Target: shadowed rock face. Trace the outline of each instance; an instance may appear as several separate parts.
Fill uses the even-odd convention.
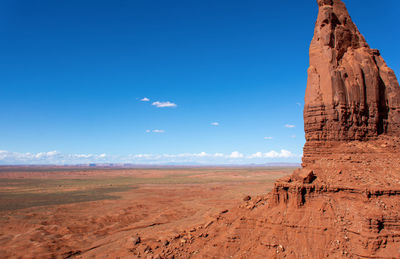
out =
[[[394,72],[386,64],[378,50],[371,49],[352,21],[344,4],[339,0],[318,0],[319,12],[313,39],[310,48],[310,66],[308,70],[308,80],[305,98],[305,108],[304,112],[305,134],[307,142],[320,141],[343,141],[376,139],[381,134],[400,136],[400,88]],[[309,150],[305,148],[305,153]]]

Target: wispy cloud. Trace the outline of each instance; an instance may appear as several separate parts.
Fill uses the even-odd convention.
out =
[[[144,102],[148,102],[151,100],[149,98],[145,97],[140,100],[140,101]]]
[[[151,132],[155,133],[165,133],[165,130],[157,129],[156,129]]]
[[[297,136],[293,134],[294,135],[289,136],[294,139],[297,137]]]
[[[152,105],[157,107],[158,108],[174,107],[176,107],[178,106],[174,103],[169,101],[163,102],[155,101],[157,102],[153,102]]]
[[[284,126],[287,128],[295,128],[296,126],[295,125],[287,124]]]
[[[214,126],[219,126],[219,122],[212,122],[211,125]]]
[[[146,130],[146,133],[152,133],[150,132],[157,133],[165,133],[165,130],[160,129],[148,130],[150,129]]]
[[[265,140],[272,140],[274,138],[272,137],[267,136],[269,137],[264,137]]]

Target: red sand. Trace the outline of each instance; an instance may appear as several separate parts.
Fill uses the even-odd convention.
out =
[[[102,179],[123,176],[129,178],[152,178],[156,181],[161,178],[172,175],[176,176],[185,175],[178,184],[138,184],[138,188],[118,193],[111,193],[122,198],[115,200],[102,200],[61,205],[42,206],[23,209],[0,212],[0,258],[66,258],[70,257],[83,258],[95,257],[100,258],[130,258],[135,257],[131,250],[136,236],[140,236],[143,242],[154,240],[166,240],[195,225],[202,224],[221,211],[236,205],[247,195],[255,195],[268,192],[272,187],[275,179],[287,174],[289,171],[278,171],[238,169],[208,170],[199,169],[195,171],[189,170],[136,170],[123,169],[119,170],[106,170],[62,172],[24,172],[0,173],[0,178],[20,179]],[[185,184],[193,178],[203,178],[205,183],[197,184]],[[84,185],[73,188],[86,188]],[[60,191],[70,187],[61,187]],[[22,191],[16,187],[15,192]],[[225,181],[217,180],[221,178]]]

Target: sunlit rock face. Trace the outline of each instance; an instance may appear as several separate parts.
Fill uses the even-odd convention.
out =
[[[331,140],[335,141],[350,140],[360,140],[375,139],[379,134],[400,135],[400,88],[394,72],[386,64],[378,50],[371,49],[352,21],[344,4],[338,0],[318,0],[319,12],[313,39],[310,48],[310,66],[308,70],[308,80],[305,98],[305,109],[304,114],[306,141]]]
[[[314,162],[322,155],[327,152],[324,147],[328,149],[332,146],[333,142],[360,140],[360,141],[376,139],[379,135],[400,136],[400,86],[394,73],[386,64],[377,49],[371,49],[353,22],[343,2],[339,0],[317,0],[319,7],[319,11],[313,38],[310,47],[310,66],[308,70],[308,79],[305,100],[304,119],[306,143],[304,147],[303,165],[306,166]]]

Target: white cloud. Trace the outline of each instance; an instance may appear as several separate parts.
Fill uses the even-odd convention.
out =
[[[213,122],[209,125],[215,126],[219,126],[219,122]]]
[[[151,100],[149,98],[145,97],[140,100],[140,101],[144,102],[148,102]]]
[[[244,155],[237,151],[232,152],[229,156],[231,158],[243,158],[244,156]]]
[[[47,158],[52,157],[57,155],[59,153],[56,151],[52,151],[48,152],[41,152],[36,154],[35,157],[36,158],[40,159],[43,158]]]
[[[206,152],[202,152],[196,155],[199,157],[204,157],[209,156]]]
[[[270,151],[266,153],[263,154],[263,158],[275,158],[280,157],[280,153],[277,152],[273,150],[271,151]]]
[[[266,153],[257,152],[247,157],[250,158],[287,158],[296,157],[296,155],[289,151],[283,149],[279,152],[273,150]]]
[[[164,102],[163,102],[155,101],[157,102],[153,102],[152,105],[157,107],[158,108],[172,107],[176,107],[178,106],[174,103],[168,101]]]
[[[212,156],[219,158],[224,157],[224,154],[222,153],[216,153]]]
[[[295,125],[287,124],[284,126],[287,128],[295,128],[296,126]]]
[[[262,152],[258,152],[253,154],[249,156],[247,157],[249,158],[263,158],[263,153]]]
[[[133,158],[150,158],[154,155],[150,154],[138,154],[134,155],[129,155]]]
[[[104,153],[100,154],[86,154],[82,153],[74,154],[64,154],[56,151],[33,153],[19,153],[0,150],[0,164],[75,164],[104,163],[120,163],[143,164],[158,164],[173,163],[180,164],[184,163],[205,164],[230,164],[235,163],[239,164],[254,163],[266,163],[270,159],[280,159],[286,162],[290,161],[294,161],[298,162],[300,156],[294,154],[287,150],[283,149],[278,152],[273,150],[265,153],[261,152],[257,152],[253,154],[244,154],[238,151],[230,153],[208,153],[203,151],[198,153],[156,154],[141,154],[119,155],[108,155]]]
[[[90,158],[94,156],[91,154],[75,154],[74,156],[77,158]]]
[[[268,140],[272,140],[274,138],[272,137],[264,137],[264,139]]]
[[[148,130],[150,129],[146,130],[146,133],[152,133],[150,132],[157,133],[165,133],[165,130],[160,129]]]
[[[296,135],[294,134],[290,136],[290,137],[294,139],[295,137],[296,139]]]
[[[25,153],[11,152],[2,150],[0,153],[0,164],[75,164],[92,162],[104,160],[108,156],[105,154],[96,155],[90,154],[63,154],[59,152],[55,151],[44,152],[32,153]]]
[[[159,129],[155,129],[151,131],[154,133],[164,133],[165,131],[166,130]]]

